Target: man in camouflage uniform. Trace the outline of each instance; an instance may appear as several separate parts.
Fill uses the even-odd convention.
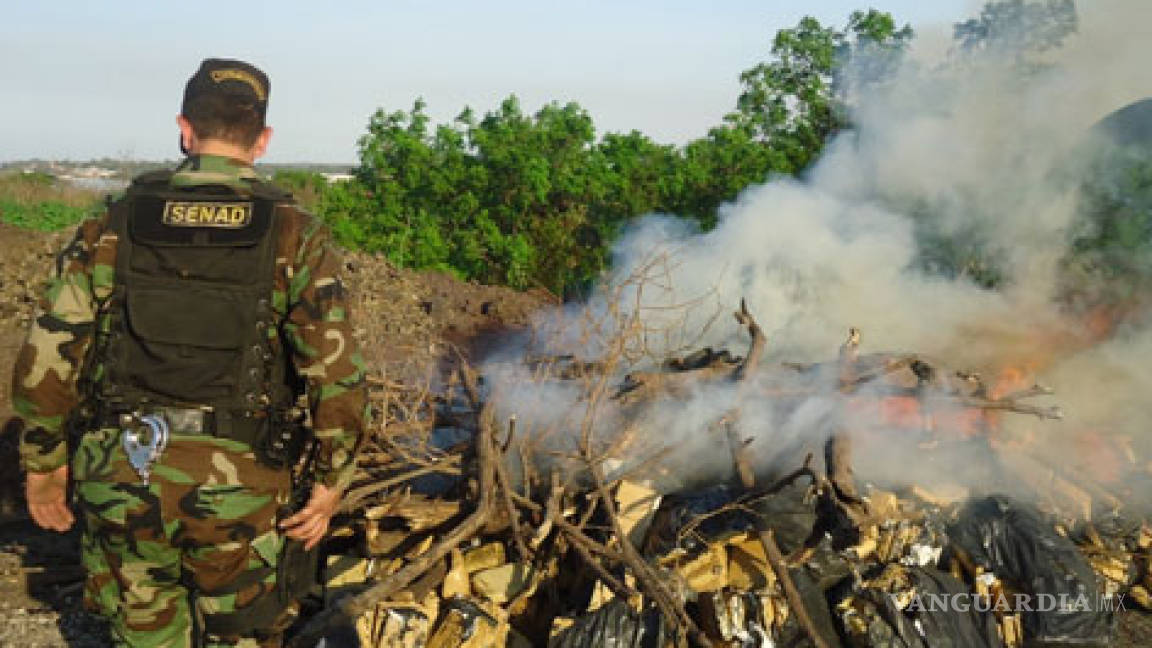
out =
[[[83,559],[88,570],[86,605],[108,617],[118,646],[277,645],[294,612],[293,599],[276,586],[285,582],[284,556],[313,548],[325,534],[351,476],[366,414],[364,367],[355,345],[339,274],[341,262],[323,225],[257,176],[251,165],[265,150],[272,131],[263,125],[269,85],[264,73],[241,61],[208,59],[188,82],[178,123],[186,159],[175,171],[144,174],[98,217],[85,221],[61,256],[15,367],[13,404],[26,423],[20,448],[31,515],[41,527],[65,532],[75,522],[65,494],[71,477],[83,522]],[[277,435],[290,427],[281,384],[289,373],[306,394],[312,429],[311,494],[297,512],[289,509],[292,458],[270,462],[268,447],[284,448]],[[194,387],[205,371],[217,377],[200,383],[225,387],[212,402],[239,403],[248,378],[214,367],[217,356],[238,364],[266,389],[249,391],[244,412],[182,400],[179,389]],[[247,277],[207,283],[227,276],[229,259],[266,247],[269,279],[252,293],[235,292]],[[253,312],[257,344],[235,349],[217,339],[249,339],[228,328]],[[259,219],[264,204],[268,230],[228,249]],[[195,249],[224,260],[196,266]],[[144,355],[119,352],[127,334]],[[169,237],[150,247],[148,236]],[[260,296],[243,304],[236,294]],[[243,359],[251,348],[257,360]]]

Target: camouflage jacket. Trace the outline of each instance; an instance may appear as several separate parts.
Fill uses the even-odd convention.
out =
[[[341,258],[330,242],[328,231],[315,217],[292,205],[278,206],[279,236],[276,246],[275,286],[271,303],[283,322],[283,340],[272,331],[273,344],[286,344],[299,374],[307,380],[314,432],[319,446],[315,464],[317,482],[344,488],[351,482],[356,452],[365,427],[367,416],[364,363],[353,338],[346,299],[340,279]],[[27,471],[48,472],[68,462],[65,421],[78,402],[77,378],[97,322],[99,306],[113,288],[116,247],[116,236],[107,230],[108,212],[82,222],[73,240],[59,256],[55,273],[42,297],[39,311],[17,358],[12,386],[14,408],[26,421],[20,447],[21,461]],[[259,178],[251,167],[239,161],[215,156],[194,156],[182,163],[171,177],[171,185],[225,184],[244,192],[247,183]]]

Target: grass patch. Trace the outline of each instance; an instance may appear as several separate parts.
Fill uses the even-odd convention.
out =
[[[100,201],[101,196],[99,192],[72,186],[44,173],[13,173],[0,175],[0,222],[23,228],[44,231],[53,231],[72,226],[84,219]]]

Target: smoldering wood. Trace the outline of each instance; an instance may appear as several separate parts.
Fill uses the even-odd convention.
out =
[[[1022,399],[1040,396],[1049,396],[1054,394],[1055,390],[1046,386],[1037,384],[1021,390],[1010,392],[994,400],[1000,401],[1013,402]]]
[[[341,512],[351,512],[359,509],[361,504],[374,494],[413,480],[419,477],[434,473],[459,474],[459,468],[454,465],[455,457],[445,461],[443,465],[433,465],[416,468],[397,476],[377,481],[358,488],[352,489],[346,494],[341,504]]]
[[[965,407],[991,411],[996,410],[1031,415],[1042,419],[1057,420],[1063,420],[1064,414],[1059,406],[1037,406],[1005,400],[987,400],[972,398],[962,398],[959,403]]]
[[[607,479],[604,460],[635,449],[616,443],[600,444],[594,453],[589,445],[571,459],[582,465],[583,476],[542,470],[535,459],[547,453],[509,423],[506,433],[496,431],[490,395],[482,398],[477,374],[463,362],[456,379],[469,406],[448,411],[439,422],[474,432],[474,441],[431,455],[385,438],[374,442],[372,466],[382,479],[350,491],[349,512],[362,511],[373,519],[393,518],[423,537],[418,549],[390,562],[400,567],[353,600],[341,603],[311,623],[321,625],[371,609],[382,600],[432,595],[445,579],[448,553],[473,545],[501,544],[505,566],[514,562],[538,579],[573,561],[585,569],[585,582],[597,582],[619,600],[654,605],[680,638],[680,644],[709,645],[718,626],[700,617],[703,609],[686,605],[688,581],[669,579],[664,565],[629,541],[614,494],[617,485],[659,469],[670,449],[636,453]],[[1051,393],[1037,385],[993,399],[979,375],[953,370],[915,354],[860,354],[861,332],[853,327],[834,361],[784,367],[805,376],[797,388],[759,379],[767,338],[743,300],[734,319],[750,336],[744,357],[708,348],[661,363],[659,370],[629,373],[613,404],[632,414],[634,403],[661,407],[661,399],[689,393],[708,382],[731,385],[738,403],[760,397],[800,400],[815,395],[847,400],[906,396],[929,408],[937,406],[1020,413],[1050,418],[1054,411],[1019,401]],[[872,508],[857,489],[852,468],[851,429],[840,430],[824,447],[824,472],[813,467],[810,453],[801,466],[766,487],[757,486],[756,459],[741,429],[741,410],[736,407],[711,425],[728,443],[741,492],[727,506],[752,510],[804,478],[811,481],[805,501],[814,501],[817,517],[809,535],[790,557],[783,554],[770,527],[760,521],[749,540],[760,545],[775,595],[818,647],[824,645],[788,568],[803,564],[833,526],[847,524],[859,534],[858,544],[844,550],[850,561],[862,564],[870,556],[899,557],[899,548],[910,541],[904,526],[893,532],[892,506]],[[538,380],[573,380],[594,385],[585,393],[592,408],[613,394],[616,361],[573,363],[574,358],[538,359]],[[432,499],[405,491],[410,480],[439,472],[459,477],[460,490],[446,499]],[[418,431],[428,415],[426,402],[448,403],[419,389],[406,392],[420,403],[395,408],[412,419],[391,428]],[[514,609],[537,610],[543,600],[533,586],[508,591],[508,602],[490,609],[498,616]],[[1061,476],[1101,501],[1107,490],[1071,470]],[[901,524],[922,525],[922,516],[900,515]],[[392,448],[403,454],[391,460],[386,455]],[[692,523],[700,522],[719,511],[699,515]],[[405,468],[407,460],[425,463]],[[565,362],[578,369],[558,368]],[[315,624],[305,629],[316,636]]]
[[[718,351],[709,346],[682,357],[675,357],[668,360],[664,363],[665,370],[674,371],[690,371],[699,369],[718,368],[731,368],[743,361],[741,357],[732,355],[728,350],[724,349]]]
[[[758,368],[768,340],[759,325],[749,312],[746,300],[741,299],[740,308],[734,315],[738,323],[746,328],[751,339],[749,350],[745,358],[736,368],[732,374],[732,379],[737,382],[745,380],[756,372]]]
[[[852,430],[844,428],[849,418],[846,413],[842,412],[839,419],[844,422],[826,440],[824,449],[825,463],[828,480],[837,499],[841,502],[846,513],[854,519],[859,519],[867,514],[866,507],[857,490],[855,476],[852,466]],[[842,393],[847,393],[860,384],[859,357],[859,347],[862,335],[860,329],[851,326],[846,340],[839,349],[837,364],[837,389]],[[882,369],[887,374],[897,363],[886,363]],[[914,366],[916,360],[909,360],[909,366]]]

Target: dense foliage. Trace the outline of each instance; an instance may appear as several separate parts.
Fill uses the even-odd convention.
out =
[[[467,108],[450,124],[431,125],[423,100],[407,111],[376,112],[359,144],[360,162],[354,182],[339,184],[324,192],[317,207],[345,245],[383,253],[400,265],[447,270],[465,278],[520,287],[540,286],[561,294],[578,290],[594,279],[606,265],[608,246],[626,223],[642,213],[665,212],[696,220],[703,229],[715,225],[717,208],[750,184],[762,182],[773,174],[798,174],[817,158],[829,136],[846,125],[842,103],[850,94],[842,70],[863,49],[888,55],[869,56],[874,80],[892,69],[911,37],[910,27],[898,27],[890,15],[871,11],[854,13],[844,29],[830,28],[809,17],[776,35],[768,61],[740,75],[743,89],[733,112],[702,137],[680,147],[658,144],[639,131],[598,136],[591,116],[577,104],[551,104],[527,114],[514,96],[481,117]]]
[[[1087,160],[1080,197],[1082,218],[1079,222],[1070,251],[1065,260],[1065,279],[1073,296],[1089,307],[1107,304],[1128,308],[1140,306],[1152,289],[1152,152],[1147,141],[1113,141],[1097,145],[1084,155]]]
[[[481,117],[467,108],[450,124],[432,124],[422,100],[407,111],[377,111],[359,143],[360,161],[353,181],[324,190],[317,206],[345,245],[382,253],[403,266],[446,270],[464,278],[519,287],[540,286],[564,295],[586,287],[605,267],[610,244],[626,224],[639,215],[658,211],[690,219],[704,230],[715,226],[719,207],[747,187],[775,176],[800,175],[820,156],[829,137],[850,126],[850,108],[868,85],[884,83],[900,66],[914,33],[886,12],[855,11],[841,29],[808,17],[775,34],[767,60],[740,74],[741,89],[732,112],[701,137],[679,147],[659,144],[640,132],[597,134],[591,116],[577,104],[549,104],[530,115],[513,96]],[[955,25],[956,65],[1006,62],[1019,68],[1021,82],[1044,71],[1044,52],[1060,46],[1078,25],[1073,0],[993,0],[975,18]],[[942,227],[931,205],[900,205],[916,221],[920,268],[993,288],[1003,281],[1000,254],[977,221],[969,228]]]
[[[999,56],[1008,55],[1018,63],[1033,61],[1039,54],[1061,46],[1066,39],[1077,30],[1078,20],[1074,0],[996,0],[985,5],[979,16],[954,25],[954,36],[961,50],[969,54],[990,52]]]

